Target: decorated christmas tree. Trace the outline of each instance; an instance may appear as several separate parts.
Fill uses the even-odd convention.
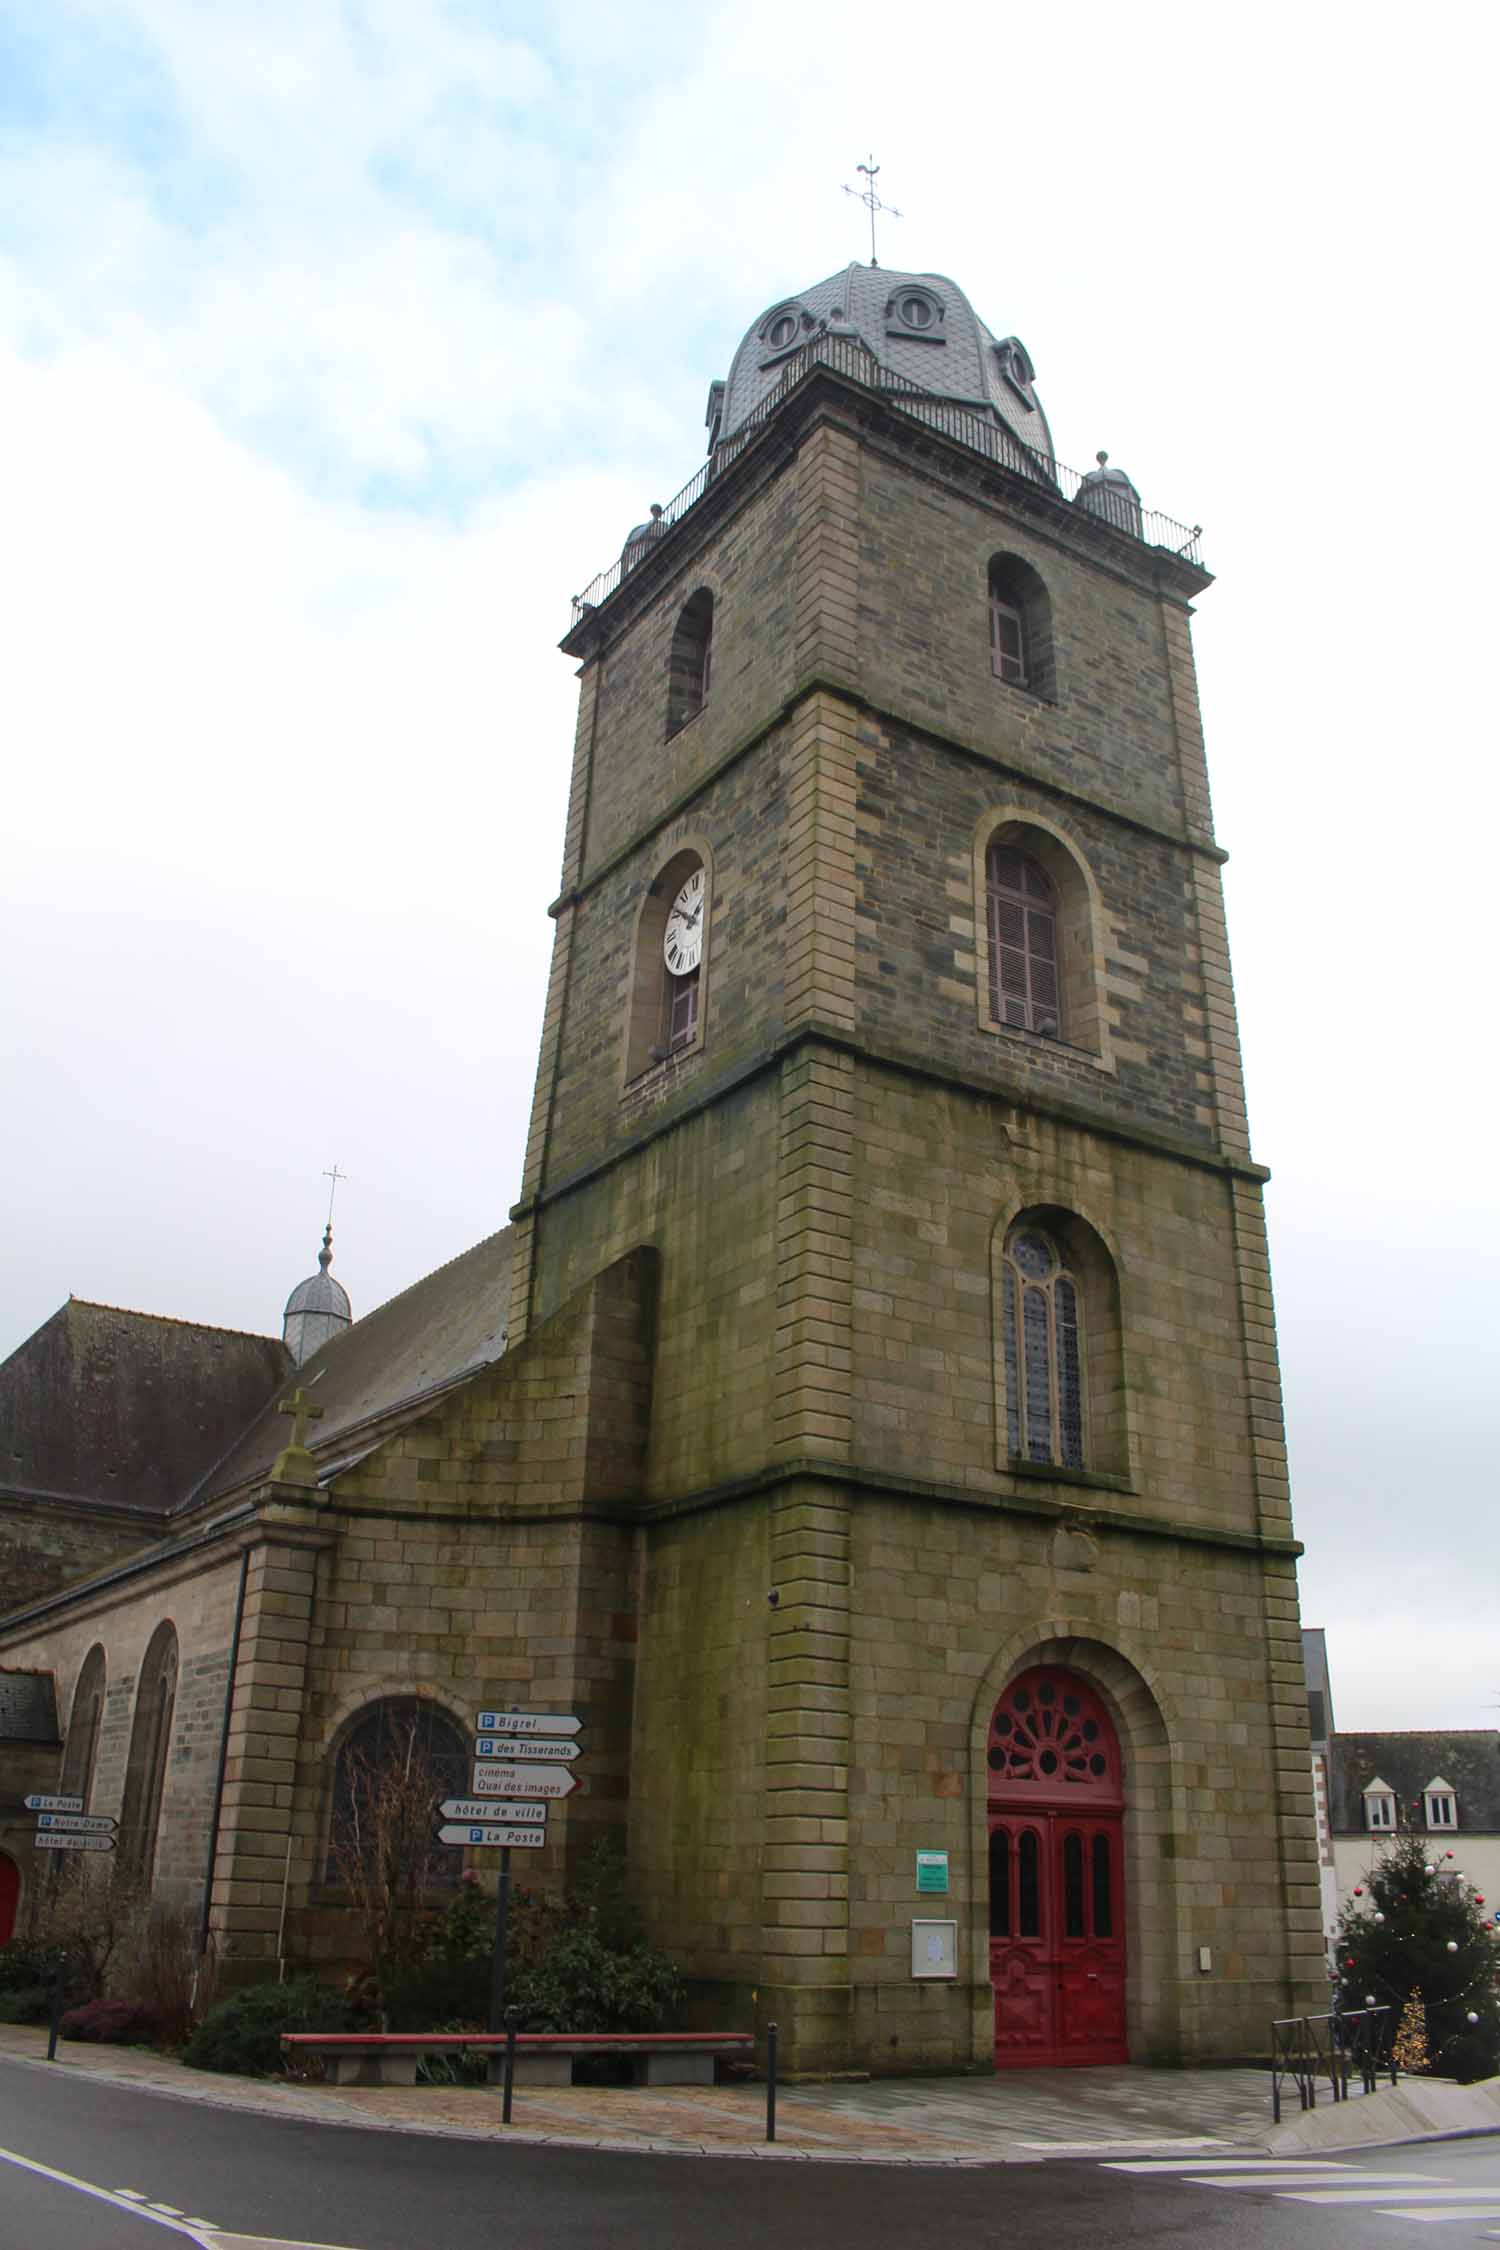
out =
[[[1430,1835],[1404,1830],[1384,1846],[1340,1917],[1337,1934],[1338,2005],[1346,2013],[1376,2001],[1393,2009],[1395,2058],[1400,2067],[1468,2081],[1500,2071],[1500,2004],[1495,1983],[1500,1951],[1484,1912],[1484,1900],[1456,1869],[1453,1851]]]

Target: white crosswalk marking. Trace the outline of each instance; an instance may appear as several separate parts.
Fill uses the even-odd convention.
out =
[[[1475,2208],[1471,2207],[1457,2208],[1450,2206],[1434,2209],[1403,2205],[1381,2210],[1378,2215],[1399,2217],[1425,2223],[1445,2223],[1457,2221],[1500,2218],[1500,2204],[1493,2204],[1487,2207]]]
[[[1439,2185],[1423,2189],[1420,2198],[1404,2198],[1400,2191],[1400,2176],[1396,2176],[1396,2191],[1394,2196],[1388,2174],[1384,2181],[1374,2181],[1363,2187],[1318,2188],[1284,2196],[1288,2200],[1323,2206],[1348,2205],[1387,2205],[1397,2201],[1409,2201],[1412,2205],[1465,2204],[1470,2206],[1493,2201],[1496,2195],[1493,2185],[1483,2188],[1463,2188]]]
[[[1361,2196],[1366,2191],[1352,2187],[1347,2172],[1331,2173],[1314,2164],[1305,2170],[1282,2167],[1273,2171],[1252,2174],[1192,2173],[1184,2176],[1185,2184],[1233,2190],[1266,2190],[1279,2192],[1300,2187],[1308,2191],[1297,2196],[1297,2200],[1313,2200],[1320,2195],[1337,2201],[1341,2190],[1352,2196]],[[1377,2194],[1404,2193],[1410,2188],[1441,2180],[1439,2175],[1419,2173],[1390,2173],[1383,2175],[1385,2186],[1369,2192]]]
[[[1286,2158],[1235,2158],[1201,2154],[1193,2158],[1157,2159],[1110,2163],[1105,2168],[1134,2173],[1196,2173],[1210,2170],[1217,2174],[1233,2172],[1264,2173],[1294,2168],[1317,2173],[1345,2173],[1357,2168],[1347,2161]]]

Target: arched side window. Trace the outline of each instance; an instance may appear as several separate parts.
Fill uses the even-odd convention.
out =
[[[1050,1206],[1021,1212],[995,1239],[997,1461],[1001,1468],[1023,1464],[1117,1476],[1128,1472],[1129,1452],[1119,1298],[1113,1261],[1094,1231],[1073,1214]]]
[[[991,665],[994,677],[1049,701],[1056,700],[1056,672],[1049,596],[1044,581],[1033,567],[1016,555],[1002,553],[991,557],[987,572]]]
[[[86,1810],[90,1803],[97,1761],[106,1685],[106,1661],[103,1646],[96,1643],[86,1657],[74,1689],[60,1781],[61,1793],[81,1797]]]
[[[669,737],[699,713],[708,698],[711,678],[714,596],[705,588],[697,590],[685,605],[678,618],[669,653],[667,732]]]
[[[152,1635],[138,1678],[119,1834],[118,1865],[141,1882],[150,1882],[155,1859],[176,1696],[179,1656],[177,1635],[171,1623],[165,1620]]]
[[[352,1890],[364,1877],[377,1871],[397,1889],[416,1892],[456,1885],[461,1866],[461,1849],[435,1843],[436,1810],[445,1797],[468,1794],[468,1739],[450,1715],[422,1698],[389,1698],[368,1707],[344,1733],[332,1760],[325,1880]]]
[[[698,850],[686,847],[674,854],[651,883],[637,919],[634,968],[626,1042],[625,1079],[627,1083],[666,1061],[695,1049],[702,1041],[710,883],[708,863]]]
[[[989,950],[990,1010],[994,1022],[1056,1038],[1067,1036],[1063,1030],[1059,898],[1056,889],[1040,862],[1014,842],[995,840],[986,853],[986,909]]]
[[[1112,1071],[1103,942],[1104,916],[1093,875],[1072,835],[1042,815],[1020,807],[993,807],[977,825],[974,841],[976,1000],[981,1029],[1055,1039]]]

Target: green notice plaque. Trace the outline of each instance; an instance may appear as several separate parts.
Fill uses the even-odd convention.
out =
[[[949,1864],[947,1851],[918,1851],[916,1855],[916,1890],[922,1894],[947,1894],[949,1887]]]

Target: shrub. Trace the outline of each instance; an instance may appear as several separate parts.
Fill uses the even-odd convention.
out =
[[[108,1998],[89,2001],[64,2013],[59,2026],[62,2038],[84,2042],[130,2045],[150,2044],[157,2038],[159,2027],[151,2012],[130,2000]]]
[[[44,2022],[48,2019],[50,1992],[46,1985],[18,1986],[0,1989],[0,2023],[26,2025]]]
[[[209,2011],[183,2049],[183,2061],[195,2068],[238,2075],[280,2075],[283,2063],[279,2042],[282,2032],[334,2032],[359,2028],[358,2012],[342,1994],[308,1975],[283,1984],[249,1987]]]

